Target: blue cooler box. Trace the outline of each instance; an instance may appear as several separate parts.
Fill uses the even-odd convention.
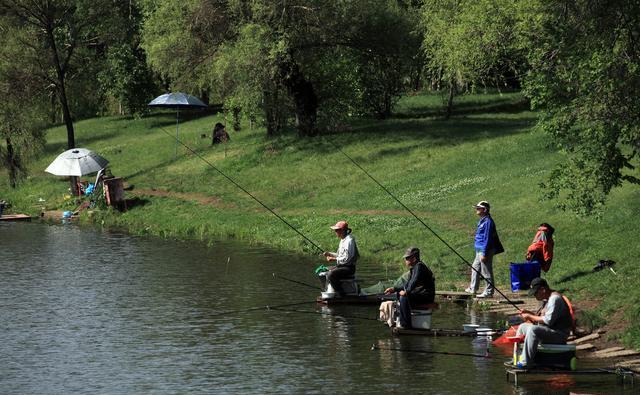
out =
[[[527,290],[530,288],[530,284],[533,279],[540,276],[541,272],[541,268],[540,263],[536,261],[531,262],[517,263],[510,263],[511,285],[512,292],[515,292],[519,290]]]

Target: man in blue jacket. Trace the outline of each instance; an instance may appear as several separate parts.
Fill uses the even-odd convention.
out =
[[[474,294],[478,291],[479,285],[479,276],[487,282],[484,291],[476,297],[481,298],[488,298],[493,296],[494,290],[494,278],[492,264],[493,256],[505,251],[499,239],[495,224],[490,215],[490,204],[486,201],[481,201],[474,206],[476,213],[480,218],[475,235],[475,240],[474,244],[475,250],[475,257],[472,265],[471,284],[464,292]]]

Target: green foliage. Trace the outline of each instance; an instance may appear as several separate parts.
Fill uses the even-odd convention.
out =
[[[438,0],[425,3],[422,10],[422,24],[424,31],[423,47],[425,52],[427,70],[435,88],[448,87],[453,94],[458,91],[471,89],[480,86],[504,84],[505,75],[517,73],[518,56],[514,46],[513,29],[515,22],[514,11],[516,2],[512,0]]]
[[[526,92],[535,108],[541,110],[539,127],[552,137],[551,143],[563,150],[565,156],[543,185],[546,189],[546,197],[556,199],[558,206],[582,214],[601,213],[604,205],[613,188],[620,187],[624,181],[636,184],[640,183],[635,169],[640,151],[640,54],[637,49],[639,40],[637,29],[640,19],[640,6],[636,2],[618,1],[580,1],[564,5],[552,1],[540,0],[522,5],[519,12],[521,20],[520,36],[523,47],[527,49],[530,66],[525,85]]]
[[[161,71],[174,87],[185,86],[209,90],[213,96],[222,100],[229,111],[240,108],[246,118],[262,120],[270,134],[285,127],[288,119],[293,119],[301,135],[315,134],[318,122],[325,127],[365,109],[385,117],[389,115],[391,107],[403,88],[410,68],[404,58],[413,56],[418,50],[419,42],[415,33],[415,21],[410,10],[394,1],[333,1],[322,3],[308,0],[286,1],[255,0],[247,1],[213,2],[192,0],[181,3],[160,3],[149,7],[143,37],[143,43],[152,65]]]
[[[7,181],[12,187],[16,187],[19,180],[27,176],[27,164],[40,152],[44,145],[44,116],[46,112],[42,105],[44,95],[38,83],[33,76],[33,70],[24,67],[18,62],[14,62],[15,58],[20,56],[19,33],[14,30],[14,34],[5,34],[0,37],[0,96],[4,98],[0,108],[0,165],[6,169],[8,174]]]

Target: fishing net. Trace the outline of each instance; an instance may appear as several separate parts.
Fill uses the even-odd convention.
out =
[[[384,293],[385,289],[392,287],[403,287],[406,282],[407,282],[409,278],[410,272],[407,272],[394,281],[387,281],[383,282],[381,281],[369,287],[361,288],[360,293],[362,295],[378,295]]]

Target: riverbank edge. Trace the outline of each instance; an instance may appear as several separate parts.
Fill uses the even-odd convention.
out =
[[[267,240],[255,238],[248,239],[244,238],[240,239],[230,237],[224,234],[216,234],[202,235],[198,238],[181,235],[170,236],[159,234],[141,234],[132,227],[126,227],[114,221],[120,213],[114,210],[87,210],[79,213],[68,219],[80,226],[87,226],[97,230],[116,231],[143,237],[147,236],[184,241],[209,242],[213,240],[231,240],[247,242],[252,245],[257,245],[275,249],[283,249],[281,245],[272,244]],[[626,331],[629,327],[629,322],[619,322],[613,323],[609,322],[601,327],[593,328],[593,332],[618,334]],[[41,211],[37,218],[42,222],[52,225],[59,224],[62,219],[63,211],[57,210]],[[594,344],[594,350],[601,350],[610,347],[629,347],[629,345],[621,342],[617,339],[610,340],[603,336]],[[593,304],[589,301],[578,300],[572,301],[576,310],[581,310],[592,315],[595,309],[586,307]],[[481,302],[476,304],[480,310],[486,310],[494,312],[507,318],[508,314],[504,311],[492,311],[491,307],[487,308]],[[455,289],[439,289],[439,291],[456,291],[465,287],[466,283],[457,283]],[[289,248],[284,248],[287,253],[302,255],[300,251]],[[365,258],[362,263],[375,264],[374,260]],[[629,368],[640,374],[640,365]],[[617,366],[619,362],[629,361],[629,359],[619,359],[615,361]],[[530,305],[536,302],[525,296]],[[393,275],[400,276],[403,271],[399,270]],[[590,357],[597,356],[597,353],[592,353]],[[514,296],[522,296],[515,293]]]

